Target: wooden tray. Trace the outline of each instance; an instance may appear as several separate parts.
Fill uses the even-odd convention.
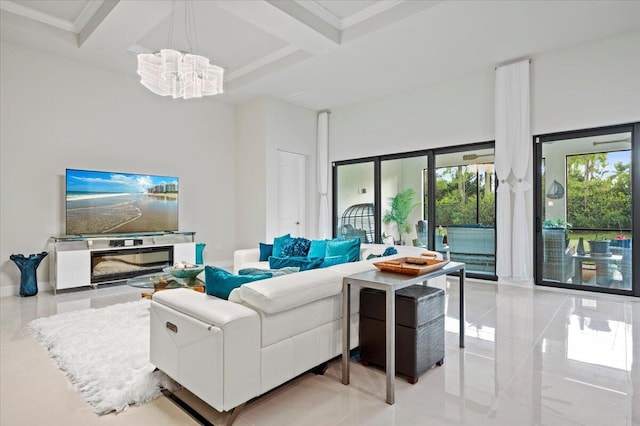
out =
[[[375,262],[374,264],[379,270],[383,271],[394,272],[409,275],[422,275],[440,269],[450,261],[448,260],[443,260],[431,259],[427,257],[406,257],[380,262]],[[416,262],[421,262],[422,264],[407,263],[407,261]]]

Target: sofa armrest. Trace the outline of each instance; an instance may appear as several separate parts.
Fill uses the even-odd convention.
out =
[[[234,253],[234,273],[238,273],[239,270],[246,264],[259,262],[260,258],[260,252],[259,248],[253,248],[249,249],[245,249],[237,250]]]
[[[150,359],[152,363],[210,405],[220,411],[228,411],[260,394],[260,318],[258,313],[247,307],[188,289],[174,289],[154,293],[151,303],[150,338]]]

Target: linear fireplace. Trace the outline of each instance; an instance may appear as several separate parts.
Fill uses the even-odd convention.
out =
[[[150,247],[133,248],[131,247],[121,249],[94,251],[91,252],[91,284],[117,281],[122,280],[141,275],[161,271],[164,267],[173,265],[173,246],[156,246]]]

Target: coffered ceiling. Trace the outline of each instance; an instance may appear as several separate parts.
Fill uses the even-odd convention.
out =
[[[173,27],[171,23],[172,0],[0,0],[2,40],[118,72],[125,78],[136,79],[136,53],[156,51],[164,47],[197,52],[225,69],[225,93],[211,98],[233,104],[264,94],[313,109],[332,108],[427,85],[463,74],[483,71],[505,62],[536,55],[640,29],[640,1],[495,1],[357,0],[193,0],[196,40],[187,41],[184,22],[184,0],[176,0]]]

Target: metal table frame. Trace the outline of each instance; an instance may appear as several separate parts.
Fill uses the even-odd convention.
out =
[[[442,268],[424,275],[412,276],[376,270],[351,275],[343,278],[343,296],[342,337],[343,342],[342,355],[342,383],[348,386],[350,378],[350,334],[351,294],[350,289],[351,285],[358,285],[364,288],[371,288],[385,291],[386,295],[386,403],[394,404],[395,398],[395,291],[419,283],[425,284],[427,280],[455,272],[459,272],[460,310],[459,346],[464,349],[464,330],[465,326],[464,315],[464,297],[465,263],[450,262]]]
[[[575,274],[573,278],[573,283],[578,284],[582,284],[582,274],[583,262],[593,262],[596,266],[596,285],[609,285],[608,278],[609,265],[614,262],[620,262],[624,256],[620,255],[598,256],[593,256],[588,253],[583,255],[575,254],[572,256],[575,260],[577,264],[575,270]]]

